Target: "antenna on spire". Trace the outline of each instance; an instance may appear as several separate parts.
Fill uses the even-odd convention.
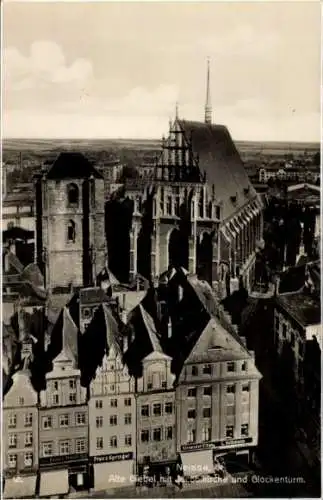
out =
[[[210,59],[208,56],[207,61],[207,80],[206,93],[205,114],[205,123],[207,124],[211,124],[212,122],[212,109],[211,104],[210,83]]]

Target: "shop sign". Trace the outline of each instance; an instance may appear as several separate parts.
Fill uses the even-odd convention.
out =
[[[39,463],[42,467],[42,465],[63,464],[68,464],[86,460],[88,459],[88,455],[85,453],[81,454],[61,455],[57,456],[43,457],[39,458]]]
[[[119,461],[132,460],[133,458],[133,453],[131,452],[125,452],[127,453],[110,454],[98,456],[93,457],[93,462],[95,463],[112,462]]]
[[[218,447],[243,445],[252,442],[252,437],[247,437],[249,438],[229,439],[204,443],[189,444],[183,445],[181,447],[181,451],[187,451],[210,450],[214,449]]]

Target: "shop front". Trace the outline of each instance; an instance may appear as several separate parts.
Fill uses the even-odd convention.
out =
[[[125,453],[110,454],[93,457],[91,457],[91,472],[92,478],[91,485],[95,491],[102,491],[113,488],[128,486],[135,483],[136,466],[133,453],[131,452],[127,452]]]
[[[250,445],[253,441],[251,437],[247,438],[235,439],[229,439],[218,441],[182,445],[180,455],[182,461],[184,477],[193,478],[216,474],[222,474],[223,470],[222,463],[225,463],[225,458],[229,456],[231,461],[236,459],[237,463],[241,457],[248,462]]]
[[[36,486],[37,478],[37,474],[24,475],[17,475],[13,477],[9,477],[5,478],[5,481],[3,493],[3,497],[6,499],[32,498],[35,497]]]
[[[87,454],[74,454],[76,455],[57,456],[42,458],[40,460],[40,477],[39,496],[47,498],[65,495],[72,491],[78,491],[87,490],[89,487],[88,460]]]

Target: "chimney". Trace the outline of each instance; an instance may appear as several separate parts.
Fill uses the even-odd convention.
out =
[[[205,123],[207,124],[211,124],[212,122],[212,110],[211,103],[210,84],[210,60],[208,57],[207,64],[207,81],[206,94],[205,113]]]

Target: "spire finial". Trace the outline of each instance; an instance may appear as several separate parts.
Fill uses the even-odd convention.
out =
[[[178,119],[179,117],[179,105],[178,101],[176,101],[175,114],[175,118]]]
[[[208,56],[207,61],[207,80],[206,93],[205,114],[205,123],[207,124],[211,124],[212,122],[212,109],[211,104],[210,83],[210,59]]]

